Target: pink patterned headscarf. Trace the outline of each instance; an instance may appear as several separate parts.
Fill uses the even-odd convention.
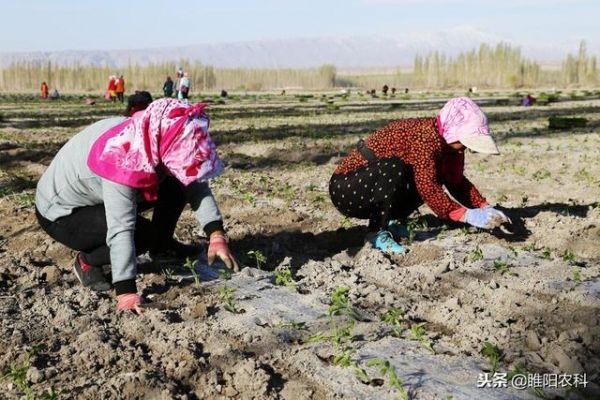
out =
[[[137,113],[120,124],[112,128],[99,137],[93,145],[88,157],[88,165],[94,173],[108,180],[141,190],[148,201],[156,198],[159,181],[156,169],[161,162],[173,176],[186,186],[195,181],[206,180],[217,176],[223,171],[223,165],[216,151],[216,147],[208,132],[209,120],[204,111],[206,104],[200,103],[193,105],[174,99],[162,99],[152,102],[147,109]]]
[[[446,143],[453,143],[470,136],[490,136],[487,118],[481,109],[469,97],[457,97],[448,101],[441,110],[438,116],[438,126],[440,135],[445,139]]]

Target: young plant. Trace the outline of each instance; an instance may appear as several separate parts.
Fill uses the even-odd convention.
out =
[[[409,399],[408,393],[400,377],[398,376],[394,366],[387,360],[383,360],[378,358],[373,358],[368,361],[367,364],[368,367],[378,367],[381,375],[387,378],[388,385],[396,390],[397,390],[400,399],[405,400]]]
[[[353,227],[353,223],[352,222],[348,217],[343,217],[341,223],[342,228],[347,229],[349,229]]]
[[[382,321],[390,325],[392,330],[392,336],[397,337],[401,337],[402,333],[404,329],[403,316],[404,318],[404,311],[400,308],[392,307],[386,311],[381,317],[381,321]]]
[[[277,327],[280,328],[287,328],[297,330],[305,330],[307,329],[306,324],[306,322],[299,322],[291,320],[289,321],[283,322],[278,324]]]
[[[174,280],[174,272],[175,272],[173,268],[162,268],[162,271],[165,276],[167,280]]]
[[[428,338],[426,329],[424,327],[425,323],[418,323],[411,326],[410,331],[410,340],[418,341],[422,346],[433,353],[436,353],[432,346],[431,340]]]
[[[566,262],[569,265],[574,265],[576,262],[576,258],[575,254],[571,251],[567,249],[562,255],[562,260]]]
[[[220,269],[219,272],[219,278],[226,281],[231,279],[232,277],[232,272],[228,269]]]
[[[349,289],[345,287],[338,287],[332,292],[331,299],[331,303],[328,308],[327,315],[330,319],[335,316],[345,316],[355,321],[360,319],[360,314],[355,308],[351,306],[348,297]]]
[[[267,260],[267,258],[261,250],[252,250],[247,252],[247,256],[254,258],[256,266],[257,269],[261,270],[264,265],[266,264]]]
[[[582,282],[581,272],[579,268],[575,268],[573,271],[572,280],[576,283],[578,284]]]
[[[235,314],[239,313],[235,300],[235,290],[225,285],[219,289],[219,296],[221,300],[225,303],[224,308],[228,311]]]
[[[490,344],[492,343],[486,341],[483,347],[480,352],[481,355],[486,358],[489,364],[493,374],[497,372],[499,362],[503,359],[504,355],[501,349],[499,349],[496,345]]]
[[[552,252],[551,249],[547,248],[544,248],[543,253],[543,258],[547,260],[553,260]]]
[[[495,272],[499,273],[502,275],[509,273],[507,274],[511,275],[515,275],[513,274],[515,273],[510,270],[511,266],[505,261],[501,260],[494,260],[493,268]]]
[[[479,261],[484,259],[483,251],[477,246],[477,247],[468,254],[467,259],[472,262],[474,262]]]
[[[501,192],[500,191],[497,195],[497,202],[501,203],[506,201],[508,200],[508,196],[505,194]]]
[[[406,226],[407,230],[407,242],[408,244],[412,244],[416,236],[416,231],[417,223],[414,221],[416,220],[412,220],[408,222]]]
[[[515,375],[519,375],[527,377],[529,373],[526,363],[521,361],[514,366],[512,370],[508,371],[507,376],[507,381],[511,382]],[[536,396],[544,399],[547,397],[541,387],[533,387],[532,389]]]
[[[15,362],[11,362],[9,371],[5,375],[5,377],[10,378],[17,387],[21,390],[27,393],[30,389],[29,387],[29,383],[27,379],[27,372],[29,368],[29,357],[27,357],[25,361],[20,365]]]
[[[244,191],[240,192],[241,199],[249,203],[254,206],[256,203],[256,196],[252,193],[249,191]]]
[[[286,286],[291,288],[295,288],[295,282],[292,276],[291,270],[288,268],[283,268],[285,269],[276,270],[275,273],[275,285],[280,286]]]
[[[195,264],[195,263],[192,259],[188,257],[185,262],[184,265],[185,268],[189,269],[192,274],[193,277],[196,285],[200,286],[200,279],[196,271]]]

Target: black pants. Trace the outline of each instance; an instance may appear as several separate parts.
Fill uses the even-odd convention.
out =
[[[117,96],[118,100],[122,103],[124,102],[124,92],[117,92]]]
[[[335,207],[345,216],[362,219],[369,219],[369,230],[374,231],[386,228],[389,221],[393,219],[404,220],[424,202],[416,190],[412,168],[400,159],[393,157],[370,162],[368,166],[347,174],[333,175],[330,181],[329,190],[331,199]]]
[[[97,266],[110,264],[110,252],[106,243],[107,227],[104,204],[78,208],[69,215],[51,222],[36,211],[36,216],[41,226],[53,239],[74,250],[81,252],[83,260],[90,265]],[[160,185],[157,201],[138,203],[138,213],[153,208],[152,221],[137,215],[134,237],[137,255],[165,244],[172,239],[176,224],[186,203],[186,199],[180,183],[174,178],[168,177]]]

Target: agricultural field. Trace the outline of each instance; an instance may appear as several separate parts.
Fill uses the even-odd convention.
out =
[[[184,265],[154,262],[142,255],[138,287],[153,304],[142,316],[117,312],[113,295],[95,293],[81,287],[71,271],[74,253],[50,239],[36,224],[33,201],[36,182],[63,143],[87,124],[123,112],[121,106],[107,103],[85,106],[82,96],[67,96],[57,102],[41,101],[26,95],[1,95],[0,103],[0,398],[163,399],[239,398],[244,399],[471,399],[600,398],[600,92],[537,94],[541,102],[533,107],[518,107],[518,97],[508,93],[479,93],[475,100],[484,107],[502,153],[499,157],[467,153],[466,174],[491,203],[499,203],[514,222],[513,230],[487,232],[437,220],[425,205],[409,221],[408,255],[390,257],[362,244],[367,222],[343,218],[329,201],[328,182],[336,164],[358,140],[393,119],[435,115],[452,93],[425,93],[394,97],[374,97],[356,93],[238,94],[225,98],[210,96],[211,131],[227,167],[223,175],[210,183],[223,213],[233,250],[245,268],[238,274],[206,266],[205,259],[190,260]],[[587,374],[587,388],[526,389],[477,387],[480,374],[497,372],[513,374]],[[175,234],[181,241],[206,245],[190,211],[186,210]],[[585,118],[581,126],[548,128],[550,117]]]

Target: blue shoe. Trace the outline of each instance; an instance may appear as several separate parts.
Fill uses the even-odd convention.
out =
[[[409,233],[407,227],[396,220],[391,220],[388,224],[388,231],[392,234],[394,238],[404,237],[408,237]]]
[[[373,247],[384,252],[391,253],[397,253],[399,254],[404,253],[408,250],[405,247],[398,243],[394,240],[392,234],[388,231],[381,230],[367,241],[373,245]]]

